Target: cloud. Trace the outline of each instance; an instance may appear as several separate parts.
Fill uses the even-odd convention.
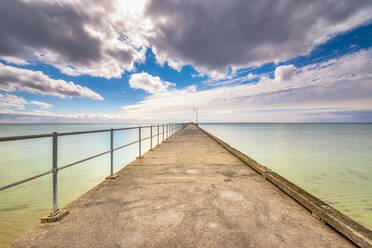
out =
[[[269,114],[257,112],[251,112],[244,114],[236,114],[229,111],[222,111],[213,113],[203,112],[203,121],[212,120],[215,122],[240,121],[243,119],[256,122],[283,122],[284,117],[286,122],[301,122],[305,121],[312,122],[327,122],[334,121],[357,122],[372,122],[372,110],[347,110],[349,111],[333,110],[310,109],[308,110],[303,110],[298,112],[294,111],[282,111],[273,112]],[[159,123],[174,122],[189,122],[194,119],[194,114],[191,112],[176,116],[159,115],[158,122],[154,123],[153,119],[142,116],[141,119],[134,119],[124,114],[70,114],[52,113],[47,111],[37,110],[29,112],[24,112],[8,110],[0,110],[0,123],[27,123],[53,123],[57,122],[76,123],[131,123],[136,124],[145,123],[154,124]],[[220,119],[221,115],[227,115],[229,119]]]
[[[208,86],[212,87],[234,85],[250,82],[259,79],[260,75],[256,74],[248,73],[247,75],[243,76],[237,76],[233,74],[225,78],[211,78],[202,82],[203,87],[204,86]]]
[[[25,105],[31,105],[29,104],[35,105],[42,108],[50,108],[54,106],[52,105],[44,102],[38,101],[28,101],[22,97],[17,96],[12,94],[1,94],[0,92],[0,107],[3,108],[16,108],[20,110],[24,110],[25,109]]]
[[[12,107],[22,110],[26,107],[24,105],[28,104],[26,100],[23,98],[15,95],[9,94],[1,94],[0,92],[0,107],[4,108],[5,107]]]
[[[27,122],[34,123],[51,123],[60,122],[75,123],[79,122],[80,123],[84,122],[89,123],[94,123],[101,122],[105,123],[109,122],[111,123],[116,122],[123,123],[124,120],[126,123],[139,121],[127,118],[123,115],[119,114],[90,114],[88,113],[74,114],[52,113],[48,111],[39,110],[31,111],[17,111],[6,109],[3,110],[0,110],[0,122],[5,123],[11,122],[16,123],[23,123]]]
[[[50,78],[46,75],[39,71],[35,71],[8,66],[0,63],[0,90],[8,92],[21,91],[40,94],[44,95],[48,95],[57,96],[62,98],[69,97],[84,97],[89,98],[95,100],[103,100],[102,96],[97,93],[86,87],[62,80],[57,80]]]
[[[132,88],[137,89],[141,89],[153,94],[155,93],[159,93],[166,92],[170,87],[174,87],[176,85],[170,82],[161,80],[159,76],[153,76],[145,72],[141,72],[143,73],[139,73],[133,74],[131,75],[129,81],[129,86]]]
[[[35,105],[45,109],[47,108],[51,108],[54,106],[52,105],[44,102],[38,101],[30,101],[29,104]]]
[[[256,83],[228,85],[200,91],[194,86],[181,89],[173,89],[150,95],[136,104],[123,106],[123,111],[119,113],[107,114],[70,114],[52,113],[44,111],[31,111],[0,110],[0,122],[84,122],[153,123],[155,119],[160,122],[187,122],[193,120],[193,107],[197,104],[199,111],[199,118],[201,122],[245,121],[250,122],[281,122],[348,121],[372,121],[372,66],[370,62],[372,58],[372,49],[364,50],[325,62],[309,65],[299,69],[291,66],[280,66],[276,68],[275,78],[270,78],[263,76]],[[20,99],[15,96],[14,101],[6,100],[0,101],[0,105],[17,107],[26,104]],[[0,98],[12,99],[5,95]]]
[[[186,64],[191,64],[201,71],[213,76],[218,76],[226,74],[230,65],[234,69],[258,65],[268,62],[278,62],[304,54],[309,53],[315,46],[324,42],[336,33],[348,30],[371,20],[372,4],[371,0],[318,0],[308,1],[286,0],[267,0],[257,1],[235,0],[228,1],[216,0],[211,1],[195,0],[190,1],[174,0],[152,0],[146,7],[146,17],[152,21],[152,31],[147,33],[147,38],[159,62],[168,61],[171,66],[179,69]]]
[[[276,70],[276,77],[272,78],[261,76],[259,82],[244,84],[227,84],[223,86],[205,90],[199,90],[194,86],[181,89],[172,89],[152,94],[136,104],[123,106],[123,112],[110,114],[88,113],[74,114],[52,113],[45,111],[19,111],[25,103],[19,98],[4,95],[0,97],[8,100],[0,101],[0,106],[17,108],[19,110],[0,110],[0,122],[86,122],[151,123],[155,120],[162,122],[186,122],[194,119],[193,107],[197,104],[199,111],[199,119],[203,122],[229,121],[280,122],[337,121],[372,121],[372,70],[372,66],[370,62],[372,58],[372,48],[325,62],[309,65],[299,69],[292,66],[279,66]]]
[[[191,64],[204,75],[206,73],[214,77],[222,77],[227,73],[229,66],[233,72],[237,69],[273,61],[278,62],[307,53],[317,45],[325,41],[338,32],[346,31],[371,20],[372,2],[368,0],[321,0],[307,1],[285,0],[264,0],[260,1],[232,0],[228,2],[220,0],[207,1],[199,0],[186,1],[174,0],[126,0],[101,1],[81,0],[51,1],[33,0],[29,1],[15,0],[2,0],[0,6],[0,58],[10,63],[21,64],[40,62],[52,65],[64,73],[73,76],[85,74],[108,78],[120,78],[123,72],[135,70],[135,63],[144,63],[146,50],[151,47],[159,63],[169,62],[172,67],[179,69],[184,65]]]
[[[281,82],[291,81],[297,72],[297,68],[295,66],[291,65],[287,65],[285,66],[280,66],[276,68],[274,73],[276,81]]]
[[[114,77],[119,78],[124,71],[133,69],[135,62],[143,61],[146,48],[138,36],[140,32],[136,25],[141,26],[137,17],[122,11],[122,8],[118,8],[120,1],[115,1],[94,3],[88,0],[72,1],[37,1],[5,0],[0,2],[0,58],[12,63],[23,64],[36,60],[53,65],[64,73],[71,75],[77,75],[86,74],[108,78]],[[123,19],[119,19],[119,14]]]
[[[372,49],[370,49],[325,62],[311,65],[298,69],[291,65],[277,67],[274,78],[263,77],[256,83],[233,85],[198,91],[183,90],[171,91],[166,94],[152,95],[136,104],[124,106],[123,108],[127,116],[132,118],[151,117],[155,119],[160,118],[165,113],[171,118],[179,118],[190,115],[193,106],[198,104],[201,120],[207,121],[256,121],[264,119],[268,121],[276,116],[283,118],[280,120],[292,121],[296,120],[307,121],[315,118],[309,113],[323,113],[366,111],[372,111],[372,66],[370,62],[372,58]],[[338,115],[332,115],[335,119]]]

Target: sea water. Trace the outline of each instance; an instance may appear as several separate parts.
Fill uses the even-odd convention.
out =
[[[255,124],[247,123],[225,124],[200,124],[201,127],[314,195],[366,227],[372,229],[372,124]],[[49,213],[52,208],[52,176],[48,175],[0,192],[0,247],[8,243],[40,222],[40,217]],[[52,138],[41,138],[31,140],[0,142],[0,186],[52,169]],[[60,171],[58,175],[58,206],[63,207],[102,181],[110,172],[110,155],[102,156]],[[107,132],[58,137],[58,162],[60,166],[106,151],[110,149],[110,133]],[[0,128],[0,137],[6,136],[89,130],[127,127],[128,125],[38,124],[2,124]],[[138,156],[138,143],[114,152],[114,171],[118,171]],[[138,140],[138,130],[119,131],[114,133],[114,148]],[[142,154],[150,148],[149,139],[143,143]],[[142,137],[149,137],[149,129],[142,129]],[[157,144],[156,137],[153,144]],[[156,134],[156,128],[152,131]]]
[[[200,124],[202,128],[249,156],[261,164],[269,168],[302,188],[366,227],[372,230],[372,123],[344,124],[265,124],[242,123],[222,124]]]

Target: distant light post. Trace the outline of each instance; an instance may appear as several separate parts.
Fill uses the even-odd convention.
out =
[[[198,125],[198,107],[196,106],[194,107],[195,117],[195,124]]]

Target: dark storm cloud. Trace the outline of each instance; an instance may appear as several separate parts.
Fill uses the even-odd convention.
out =
[[[337,32],[344,31],[368,21],[371,17],[372,7],[372,0],[264,0],[258,1],[236,0],[225,1],[221,0],[152,0],[146,6],[145,13],[129,14],[121,8],[125,4],[130,9],[130,2],[81,0],[77,1],[40,1],[0,0],[0,57],[8,62],[21,63],[23,59],[29,60],[35,57],[42,62],[53,65],[64,73],[71,75],[87,74],[109,78],[120,77],[125,70],[133,70],[135,62],[144,62],[146,47],[152,47],[159,62],[169,61],[171,66],[180,68],[183,64],[191,64],[202,72],[223,74],[227,72],[227,67],[240,68],[273,61],[277,62],[309,52],[314,46],[324,41]]]
[[[63,56],[68,62],[87,63],[93,60],[99,60],[101,57],[101,43],[98,39],[94,38],[84,29],[84,25],[89,18],[69,4],[64,4],[41,2],[36,2],[26,3],[20,0],[1,0],[0,5],[0,55],[11,56],[33,56],[33,52],[37,49],[49,49]]]
[[[134,63],[143,60],[144,49],[138,49],[129,37],[124,43],[117,38],[125,34],[129,30],[125,22],[116,22],[121,16],[124,21],[133,22],[123,14],[115,7],[118,2],[110,1],[105,2],[85,0],[75,1],[39,1],[1,0],[0,5],[0,58],[12,63],[21,64],[36,58],[40,61],[54,66],[65,74],[74,75],[86,74],[108,78],[114,77],[119,78],[125,70],[132,70]]]
[[[154,23],[154,32],[149,36],[149,40],[160,59],[169,60],[175,64],[185,64],[190,63],[202,69],[209,71],[225,72],[229,65],[239,67],[286,59],[308,52],[316,45],[328,38],[328,36],[336,32],[344,31],[371,19],[372,1],[368,0],[315,0],[311,1],[303,0],[264,0],[258,1],[236,0],[227,1],[217,0],[208,1],[198,0],[185,1],[181,0],[153,0],[147,5],[146,14]]]

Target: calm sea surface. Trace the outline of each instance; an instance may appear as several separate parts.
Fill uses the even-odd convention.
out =
[[[200,126],[269,168],[293,182],[372,230],[372,124],[201,124]],[[40,222],[40,217],[50,212],[52,205],[51,174],[1,192],[0,193],[0,247],[12,241],[18,236]],[[51,137],[33,140],[0,142],[0,185],[7,184],[51,169],[52,160]],[[59,207],[64,206],[102,181],[110,172],[109,154],[103,156],[66,169],[59,172]],[[60,166],[105,151],[109,149],[109,133],[100,133],[59,137],[59,152],[58,162]],[[5,136],[48,133],[53,132],[91,130],[123,127],[127,125],[86,125],[56,124],[40,125],[29,124],[25,125],[0,125],[0,137]],[[115,152],[114,159],[114,167],[117,172],[138,155],[138,145],[134,145]],[[137,140],[138,136],[137,130],[115,132],[114,139],[115,147]],[[149,140],[143,146],[143,153],[149,149]],[[149,136],[149,130],[143,130],[143,137]]]
[[[372,123],[364,124],[245,124],[199,124],[202,128],[274,171],[319,198],[366,227],[372,230]]]
[[[52,176],[48,175],[0,192],[0,247],[9,243],[21,234],[39,223],[41,216],[48,214],[52,207]],[[30,140],[0,142],[0,185],[4,185],[50,170],[52,166],[52,138],[41,138]],[[58,206],[63,207],[105,179],[110,172],[110,156],[107,154],[102,156],[60,171],[58,175]],[[110,149],[110,132],[58,137],[58,165],[62,166],[72,162],[86,158]],[[129,125],[63,124],[0,124],[0,137],[8,136],[50,133],[54,131],[63,132],[128,127]],[[138,156],[138,143],[114,152],[114,172],[119,170]],[[114,148],[119,146],[138,140],[138,129],[114,132]],[[142,154],[150,148],[150,140],[145,140],[142,145]],[[142,130],[142,138],[150,137],[150,130],[147,128]],[[153,128],[153,135],[157,133],[157,128]],[[157,145],[157,138],[154,138],[154,145]]]

